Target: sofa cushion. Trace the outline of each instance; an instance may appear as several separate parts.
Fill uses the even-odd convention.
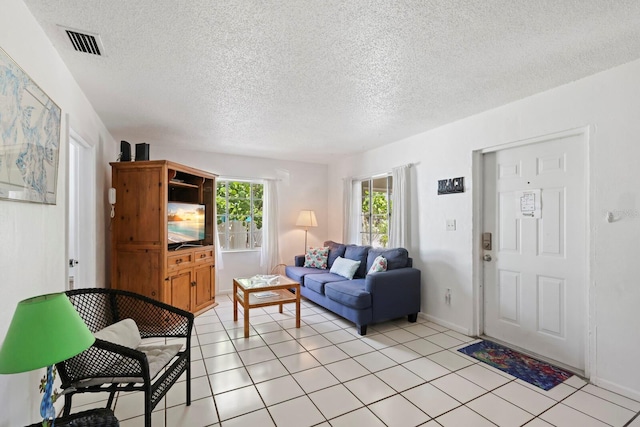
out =
[[[305,287],[316,292],[320,294],[325,294],[325,284],[333,282],[345,281],[345,278],[336,274],[328,273],[324,273],[322,274],[316,274],[310,275],[305,277]]]
[[[408,259],[408,251],[404,248],[392,248],[388,249],[384,248],[373,248],[368,252],[367,263],[367,271],[369,270],[378,256],[383,256],[387,261],[387,270],[392,270],[407,267]]]
[[[286,266],[285,271],[285,275],[288,277],[304,286],[304,280],[305,276],[309,275],[325,273],[328,271],[314,268],[306,267]]]
[[[387,269],[387,259],[380,255],[375,258],[375,259],[371,266],[368,270],[367,274],[371,274],[372,273],[386,271]]]
[[[305,255],[305,260],[304,267],[309,267],[323,269],[327,269],[327,260],[329,248],[327,247],[322,247],[320,248],[309,248]]]
[[[329,268],[331,268],[335,260],[339,257],[344,257],[345,249],[346,249],[346,245],[338,243],[331,241],[325,241],[324,246],[329,248],[328,258],[327,263]]]
[[[347,245],[345,250],[345,254],[344,258],[362,262],[356,271],[354,277],[359,278],[364,278],[367,270],[366,261],[367,263],[367,254],[371,248],[370,246]]]
[[[371,294],[364,290],[365,279],[356,279],[356,280],[327,283],[325,286],[325,294],[328,298],[345,306],[360,310],[365,309],[371,306]]]
[[[349,259],[338,257],[331,268],[330,272],[341,276],[347,279],[351,280],[359,267],[362,261],[356,261]]]

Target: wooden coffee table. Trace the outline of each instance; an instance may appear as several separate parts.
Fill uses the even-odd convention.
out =
[[[238,301],[243,308],[244,314],[244,337],[249,338],[249,309],[268,306],[279,305],[279,312],[283,313],[283,304],[295,302],[296,328],[300,328],[300,284],[285,276],[279,275],[260,275],[250,278],[233,278],[234,321],[238,321]],[[295,294],[291,293],[288,289],[295,289]]]

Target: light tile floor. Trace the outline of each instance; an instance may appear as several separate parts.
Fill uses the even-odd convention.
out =
[[[192,405],[185,406],[185,381],[175,384],[153,413],[153,427],[224,427],[263,426],[294,427],[317,426],[325,427],[384,426],[395,427],[526,426],[530,427],[619,426],[640,427],[640,403],[590,384],[575,376],[549,391],[544,391],[455,351],[475,340],[422,319],[410,324],[404,319],[369,326],[366,337],[359,336],[353,324],[308,301],[302,301],[302,328],[296,329],[292,305],[286,306],[283,314],[278,313],[278,306],[251,310],[251,338],[243,339],[242,320],[234,322],[230,296],[219,296],[218,306],[196,318],[192,344]],[[121,393],[115,401],[115,413],[122,427],[143,427],[143,401],[140,393]],[[105,405],[107,395],[99,395],[74,397],[73,412]]]

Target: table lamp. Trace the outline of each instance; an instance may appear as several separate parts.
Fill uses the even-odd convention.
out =
[[[299,214],[298,218],[296,222],[296,226],[305,227],[305,245],[304,254],[307,250],[307,235],[309,227],[316,227],[318,226],[315,213],[313,210],[301,210]]]
[[[47,379],[40,410],[44,425],[54,426],[55,420],[55,411],[52,400],[53,384],[53,365],[76,355],[90,347],[95,341],[94,337],[70,302],[64,292],[33,297],[19,302],[14,314],[0,351],[0,374],[20,373],[47,367]]]

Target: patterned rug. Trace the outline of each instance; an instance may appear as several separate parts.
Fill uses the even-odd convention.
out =
[[[567,371],[495,343],[488,341],[481,341],[457,350],[520,379],[543,389],[548,390],[574,375]]]

